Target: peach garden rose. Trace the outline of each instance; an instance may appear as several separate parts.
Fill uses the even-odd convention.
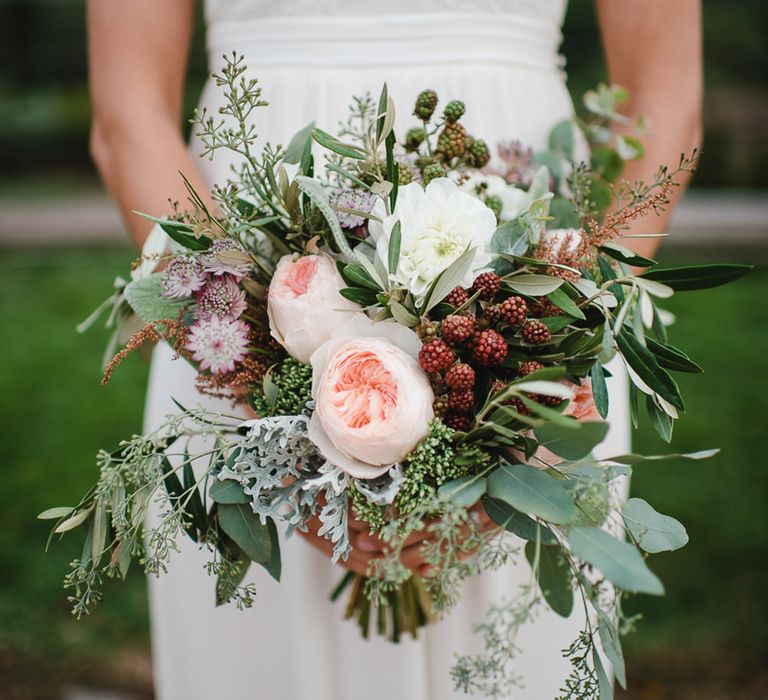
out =
[[[339,290],[344,286],[333,259],[324,253],[295,258],[290,255],[283,256],[278,263],[268,291],[267,306],[271,334],[286,350],[290,355],[307,364],[313,352],[330,337],[332,331],[345,322],[352,312],[359,311],[359,307],[340,295]]]
[[[375,478],[406,457],[429,432],[429,424],[433,417],[433,393],[428,380],[415,358],[420,342],[414,332],[393,322],[373,323],[360,313],[312,355],[313,378],[312,395],[315,401],[315,410],[310,421],[309,436],[327,460],[352,476],[363,479]]]

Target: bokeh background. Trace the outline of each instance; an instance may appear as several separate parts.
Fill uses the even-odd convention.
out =
[[[107,335],[98,329],[78,336],[73,328],[107,295],[115,275],[124,274],[134,255],[114,211],[97,180],[87,152],[89,120],[83,3],[79,0],[0,0],[0,314],[2,333],[0,355],[0,699],[152,698],[146,591],[142,576],[133,571],[126,584],[108,586],[106,599],[92,618],[78,623],[70,618],[60,579],[77,550],[76,538],[66,539],[44,555],[48,524],[35,520],[36,513],[53,504],[73,504],[95,477],[94,452],[140,427],[146,367],[139,357],[130,358],[107,388],[99,387],[99,362]],[[723,454],[706,463],[666,463],[638,468],[632,489],[687,524],[692,542],[681,552],[654,557],[652,565],[667,584],[667,597],[631,600],[631,609],[643,615],[637,632],[626,641],[631,688],[618,696],[640,700],[759,700],[768,697],[768,468],[764,446],[768,409],[764,371],[768,340],[768,100],[766,36],[768,28],[768,4],[752,0],[706,1],[704,9],[706,83],[704,156],[692,189],[679,209],[660,259],[669,264],[711,260],[748,261],[757,265],[751,275],[730,287],[672,299],[668,307],[680,317],[671,336],[707,370],[705,375],[679,377],[692,412],[678,422],[672,446],[677,452],[720,445]],[[573,0],[566,20],[564,50],[574,96],[605,78],[592,2]],[[187,106],[190,111],[205,77],[204,36],[198,27],[190,62]],[[637,450],[654,452],[664,447],[644,424],[636,435]]]

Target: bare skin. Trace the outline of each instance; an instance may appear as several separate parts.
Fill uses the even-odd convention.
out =
[[[183,172],[200,193],[209,188],[181,135],[181,108],[185,73],[194,16],[195,0],[130,0],[89,0],[87,15],[89,34],[89,70],[93,109],[91,154],[112,196],[118,204],[133,240],[140,249],[152,225],[132,212],[166,212],[169,200],[184,203],[188,197],[178,172]],[[629,179],[651,179],[660,163],[676,165],[681,153],[689,153],[700,144],[702,79],[700,0],[596,0],[610,81],[628,87],[632,100],[625,113],[646,115],[655,136],[647,140],[645,158],[628,164],[623,176]],[[351,523],[353,552],[345,567],[364,575],[371,560],[383,556],[382,544],[361,523]],[[403,553],[403,561],[410,568],[424,572],[420,549],[426,535],[413,535]],[[629,233],[659,233],[667,229],[670,208],[662,217],[635,222]],[[655,253],[660,239],[627,239],[626,244],[648,257]],[[314,521],[307,539],[316,547],[330,556],[331,543],[316,535],[318,524]],[[480,528],[488,528],[492,524],[479,508]],[[682,193],[683,187],[676,189],[672,206]],[[168,41],[167,27],[173,27],[173,41]]]

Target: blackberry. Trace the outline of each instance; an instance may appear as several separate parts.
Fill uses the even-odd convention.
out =
[[[490,271],[479,274],[474,282],[471,289],[473,293],[480,291],[480,298],[489,301],[499,292],[500,286],[500,277],[496,272]]]
[[[490,152],[486,143],[481,140],[473,140],[466,146],[466,158],[470,166],[477,168],[482,168],[490,161]]]
[[[537,318],[560,316],[566,313],[547,299],[540,299],[533,303],[531,309],[531,314]]]
[[[527,361],[520,364],[517,372],[519,377],[523,377],[527,376],[532,373],[539,370],[544,369],[545,365],[537,361]]]
[[[440,339],[433,339],[423,344],[418,357],[421,366],[428,374],[448,369],[453,364],[455,356],[454,352],[446,342]]]
[[[532,345],[538,345],[546,343],[551,339],[551,333],[548,327],[538,320],[529,320],[523,327],[521,331],[521,335],[526,342]]]
[[[447,122],[456,122],[462,117],[465,111],[465,107],[464,103],[458,100],[450,100],[444,109],[444,116]]]
[[[437,93],[434,90],[428,89],[422,91],[417,98],[414,113],[415,115],[424,121],[428,121],[432,116],[437,105],[438,99]]]
[[[448,395],[448,405],[451,410],[463,412],[467,412],[471,411],[474,405],[474,392],[469,388],[468,390],[454,391]]]
[[[398,185],[406,185],[412,182],[414,178],[414,169],[406,162],[401,161],[397,163],[398,171]]]
[[[449,304],[457,308],[461,307],[467,302],[469,297],[465,289],[457,285],[445,298],[444,301]]]
[[[475,322],[474,317],[461,315],[449,315],[441,322],[441,336],[449,345],[456,345],[466,340],[471,337],[475,330]]]
[[[445,383],[454,391],[470,390],[475,385],[475,370],[469,365],[465,363],[457,363],[448,370],[445,376]]]
[[[469,414],[449,411],[443,420],[445,425],[454,430],[464,432],[468,431],[471,424],[471,417]]]
[[[437,145],[437,151],[449,159],[462,155],[465,151],[466,135],[466,131],[464,127],[457,122],[448,122],[438,136]]]
[[[433,163],[426,166],[422,171],[423,181],[425,185],[429,184],[434,179],[444,177],[446,176],[446,172],[442,165],[438,163]]]
[[[500,364],[506,359],[508,352],[508,347],[506,342],[502,336],[495,330],[489,329],[479,333],[474,337],[472,345],[472,356],[475,361],[484,366],[491,366]]]
[[[418,150],[419,146],[426,140],[426,131],[421,127],[413,127],[406,133],[404,145],[407,152],[412,152]]]
[[[511,296],[503,301],[498,307],[501,318],[508,323],[512,325],[520,325],[525,322],[527,313],[527,306],[525,300],[518,296]]]
[[[484,318],[488,326],[495,326],[500,322],[501,318],[501,314],[500,310],[499,305],[486,305],[484,312]]]

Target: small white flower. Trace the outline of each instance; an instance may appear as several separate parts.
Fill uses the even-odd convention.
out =
[[[395,211],[387,217],[382,201],[378,202],[373,213],[383,220],[380,224],[372,219],[368,228],[377,246],[376,254],[383,264],[387,265],[390,236],[396,222],[400,220],[401,230],[400,262],[393,279],[412,292],[418,303],[422,300],[431,283],[468,249],[475,253],[469,272],[461,282],[464,287],[470,287],[477,273],[488,265],[492,258],[489,245],[496,227],[496,216],[482,201],[460,190],[449,178],[438,178],[431,181],[425,189],[417,182],[399,188]]]
[[[229,321],[212,315],[209,319],[201,319],[190,328],[188,341],[185,347],[193,353],[193,359],[200,362],[200,370],[210,369],[213,374],[234,371],[235,363],[243,360],[246,356],[249,343],[249,328],[242,320]]]

